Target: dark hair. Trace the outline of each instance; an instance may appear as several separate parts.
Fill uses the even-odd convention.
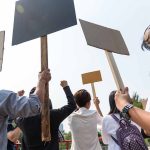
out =
[[[146,42],[143,38],[143,41],[141,45],[142,50],[144,51],[146,49],[150,51],[150,47],[147,42],[147,40]],[[145,36],[145,32],[150,28],[150,25],[145,29],[144,34]],[[149,36],[148,39],[150,38]]]
[[[117,109],[114,98],[115,96],[116,91],[112,91],[109,96],[109,100],[110,110],[109,114],[115,113],[119,113],[121,112]]]
[[[34,93],[36,89],[36,87],[34,87],[30,90],[29,95],[30,95]]]
[[[34,87],[30,90],[29,95],[34,94],[34,93],[36,89],[36,87]],[[50,98],[49,100],[49,108],[52,109],[53,108],[52,103]]]
[[[90,102],[91,101],[91,97],[88,91],[87,91],[83,89],[82,89],[78,91],[74,94],[74,97],[77,105],[80,107],[86,107],[84,106],[88,103],[86,102]]]

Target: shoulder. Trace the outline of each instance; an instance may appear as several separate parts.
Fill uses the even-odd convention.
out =
[[[103,117],[103,121],[106,121],[113,120],[112,116],[111,115],[107,115]]]
[[[17,94],[11,91],[5,90],[0,90],[0,96],[2,97],[6,97],[12,94]]]
[[[116,122],[111,115],[106,115],[103,119],[103,123],[105,124],[106,123],[112,123]],[[117,114],[114,115],[119,119],[119,115]]]

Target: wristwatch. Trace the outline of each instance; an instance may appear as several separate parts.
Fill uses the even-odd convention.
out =
[[[128,104],[122,109],[122,113],[121,113],[124,118],[128,120],[130,120],[129,110],[134,107],[132,104]]]

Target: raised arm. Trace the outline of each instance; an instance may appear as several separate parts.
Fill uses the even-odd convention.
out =
[[[131,107],[133,108],[130,108],[128,112],[132,120],[144,129],[149,131],[150,129],[150,112],[147,112],[141,109],[135,107]],[[123,94],[121,91],[117,91],[116,95],[115,96],[115,100],[117,108],[121,111],[128,105],[128,101],[130,97],[128,91],[129,90],[125,90],[125,91]]]
[[[37,86],[34,94],[36,94],[39,98],[41,102],[44,100],[45,90],[45,84],[51,80],[51,75],[49,70],[46,70],[40,73],[39,74],[39,78]]]
[[[2,116],[7,116],[7,115],[11,117],[11,118],[24,117],[32,116],[38,114],[40,111],[40,105],[43,100],[43,96],[45,91],[45,84],[50,81],[51,77],[50,72],[47,70],[46,70],[39,74],[39,80],[37,86],[37,90],[35,91],[35,95],[31,95],[29,98],[24,96],[20,97],[15,93],[11,91],[1,90],[0,93],[0,114],[4,115]]]
[[[54,109],[52,110],[54,114],[58,117],[56,117],[59,122],[61,122],[71,114],[76,108],[76,104],[74,100],[74,97],[71,91],[69,86],[68,85],[67,81],[63,80],[62,82],[61,80],[61,85],[66,95],[68,102],[68,104],[64,106],[59,109]]]
[[[99,97],[94,98],[94,101],[93,99],[95,107],[100,116],[103,116],[102,112],[99,105],[100,103],[99,99],[98,98]]]

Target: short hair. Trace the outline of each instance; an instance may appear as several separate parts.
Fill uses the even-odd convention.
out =
[[[36,87],[34,87],[30,90],[29,95],[35,94],[34,93],[36,89]],[[50,98],[49,100],[49,108],[52,109],[53,109],[52,103]]]
[[[87,103],[91,101],[91,97],[89,92],[84,89],[82,89],[78,91],[74,94],[74,96],[76,104],[80,107],[85,107]]]
[[[34,87],[30,90],[29,95],[34,94],[34,93],[36,89],[36,87]]]

